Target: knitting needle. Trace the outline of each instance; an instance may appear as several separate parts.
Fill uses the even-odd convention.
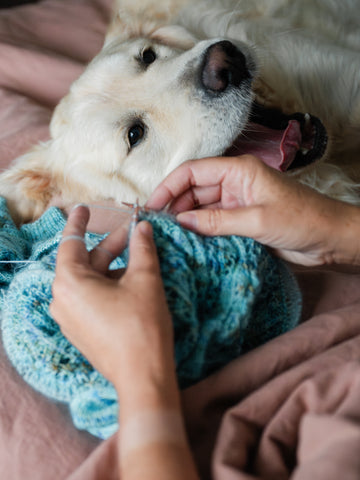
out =
[[[135,202],[136,203],[132,203],[122,202],[122,204],[129,207],[133,209],[133,212],[129,228],[129,239],[130,239],[132,235],[139,220],[139,213],[141,208],[139,204],[139,198],[137,198]]]

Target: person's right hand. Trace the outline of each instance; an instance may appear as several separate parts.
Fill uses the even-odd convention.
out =
[[[218,158],[208,158],[186,162],[171,173],[156,189],[147,203],[147,207],[159,210],[168,205],[170,211],[177,214],[177,220],[185,227],[204,235],[228,235],[233,234],[251,237],[265,245],[269,246],[281,257],[292,262],[310,266],[335,263],[349,263],[359,264],[360,208],[331,199],[269,167],[253,156],[245,155],[240,157]]]

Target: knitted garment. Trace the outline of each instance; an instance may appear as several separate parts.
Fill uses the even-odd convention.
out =
[[[202,379],[239,355],[294,327],[298,323],[301,309],[301,297],[295,279],[284,263],[272,257],[265,248],[253,240],[236,236],[218,237],[202,237],[182,228],[168,215],[151,213],[144,216],[152,223],[167,300],[174,322],[176,367],[180,386],[186,387]],[[3,340],[5,349],[11,361],[19,373],[33,388],[54,399],[68,404],[75,425],[101,438],[106,438],[117,430],[118,406],[116,390],[66,339],[49,313],[56,255],[65,220],[60,210],[52,207],[36,222],[17,228],[12,221],[4,199],[0,197],[0,278]],[[87,232],[86,243],[89,251],[104,237]],[[112,269],[126,266],[126,252],[111,264]]]

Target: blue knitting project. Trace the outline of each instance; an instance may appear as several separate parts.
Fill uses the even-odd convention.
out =
[[[301,307],[301,298],[295,279],[284,263],[272,257],[264,247],[252,240],[234,236],[209,238],[197,235],[180,227],[171,217],[159,214],[145,214],[146,218],[152,223],[161,266],[162,275],[169,307],[173,317],[175,338],[175,353],[178,378],[182,388],[202,379],[239,355],[294,327],[298,323]],[[5,200],[0,197],[0,277],[3,341],[8,356],[19,373],[33,388],[54,399],[68,404],[75,425],[105,439],[117,430],[118,404],[115,389],[65,338],[49,313],[56,255],[65,220],[60,210],[52,207],[36,222],[17,228],[12,221]],[[87,249],[93,248],[103,237],[89,232],[86,236]],[[114,260],[110,268],[125,267],[127,254]],[[28,259],[32,263],[14,263]]]

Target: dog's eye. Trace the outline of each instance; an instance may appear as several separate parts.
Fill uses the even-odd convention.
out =
[[[140,123],[135,123],[128,131],[128,138],[129,144],[131,148],[137,145],[142,139],[144,135],[145,129],[144,130],[144,125]]]
[[[151,48],[146,48],[141,54],[141,58],[142,62],[146,65],[149,65],[155,61],[157,57],[155,51]]]

